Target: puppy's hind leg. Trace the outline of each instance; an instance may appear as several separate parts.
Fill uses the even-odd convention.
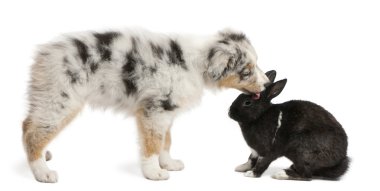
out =
[[[45,161],[51,159],[51,153],[46,151],[46,154],[43,152],[45,148],[58,133],[74,118],[79,111],[79,109],[71,112],[59,122],[55,124],[51,124],[47,125],[37,119],[35,119],[30,116],[24,121],[23,126],[23,140],[29,164],[32,171],[36,180],[40,182],[51,183],[57,182],[58,178],[57,173],[49,169]]]
[[[179,171],[184,169],[184,165],[182,161],[180,160],[176,160],[171,158],[170,154],[171,140],[171,134],[170,129],[171,128],[167,129],[165,137],[164,146],[160,153],[159,157],[159,161],[161,168],[171,171]]]

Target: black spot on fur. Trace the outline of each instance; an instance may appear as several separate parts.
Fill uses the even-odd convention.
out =
[[[131,44],[132,42],[131,47],[132,52],[136,54],[137,52],[138,54],[137,43],[138,39],[137,39],[133,37],[131,37]]]
[[[98,70],[99,65],[96,63],[95,62],[91,62],[90,65],[90,69],[93,74]]]
[[[73,72],[69,70],[68,71],[67,69],[66,74],[69,78],[71,83],[74,84],[78,83],[80,78],[79,74],[77,72]]]
[[[87,60],[89,56],[88,52],[88,48],[87,45],[86,45],[81,41],[77,39],[73,39],[73,42],[77,49],[79,57],[81,58],[83,64],[86,64]]]
[[[66,55],[63,59],[63,63],[68,64],[69,62],[67,57]]]
[[[60,95],[62,96],[60,97],[67,98],[68,100],[69,96],[66,92],[62,91]]]
[[[159,112],[172,111],[179,107],[178,106],[172,103],[170,96],[171,93],[167,94],[164,99],[157,99],[157,97],[155,97],[147,98],[144,102],[145,107],[144,114],[148,117],[150,113],[155,112]]]
[[[214,47],[210,49],[208,55],[208,57],[207,57],[210,62],[211,60],[214,56],[217,51],[215,47]]]
[[[172,91],[171,91],[166,95],[166,99],[164,100],[159,101],[161,102],[161,107],[166,111],[172,111],[178,107],[178,106],[172,103],[171,97]]]
[[[136,80],[134,74],[137,62],[137,61],[135,57],[132,52],[129,52],[126,56],[126,62],[122,68],[123,83],[124,83],[126,91],[126,93],[128,96],[133,94],[137,92]]]
[[[181,66],[184,70],[188,70],[187,65],[186,67],[185,61],[183,57],[183,53],[181,48],[177,42],[173,40],[171,40],[170,43],[170,51],[167,51],[167,52],[169,59],[169,64],[174,65],[176,65]]]
[[[110,61],[112,52],[111,53],[110,47],[109,47],[113,40],[119,36],[120,36],[120,33],[116,32],[107,32],[105,33],[95,33],[94,35],[97,39],[97,48],[101,56],[102,61]]]
[[[61,103],[59,104],[61,109],[65,109],[65,106]]]
[[[156,66],[154,67],[149,67],[149,69],[151,73],[151,74],[155,74],[157,71],[157,67]]]
[[[228,45],[231,44],[226,40],[221,40],[217,42],[220,43]]]
[[[225,33],[224,35],[226,39],[229,39],[233,41],[242,41],[247,40],[248,42],[248,40],[245,35],[246,34],[240,33]]]
[[[246,54],[241,51],[241,49],[237,48],[236,49],[236,63],[233,64],[237,65],[241,65],[245,64],[246,59],[244,58],[246,58]]]
[[[162,100],[161,103],[161,107],[166,111],[172,111],[178,107],[179,106],[174,105],[171,101],[170,99],[165,99],[167,100]]]
[[[162,59],[163,53],[164,53],[163,48],[157,45],[154,45],[151,41],[150,43],[151,49],[153,53],[154,57],[161,59]]]

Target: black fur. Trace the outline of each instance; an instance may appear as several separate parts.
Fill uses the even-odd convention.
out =
[[[244,53],[240,50],[242,49],[237,48],[235,49],[236,53],[236,59],[235,63],[236,61],[235,65],[242,65],[246,63],[246,53]]]
[[[87,45],[86,45],[81,41],[77,39],[73,39],[73,42],[77,49],[79,57],[81,58],[83,64],[86,64],[89,56],[88,52],[88,48]]]
[[[259,99],[255,99],[253,95],[240,94],[230,107],[229,116],[239,122],[243,136],[248,145],[258,153],[260,157],[253,169],[255,176],[259,177],[266,170],[270,163],[279,157],[284,156],[291,160],[293,164],[291,168],[285,170],[290,179],[299,180],[309,180],[315,177],[320,177],[330,179],[337,179],[347,171],[349,164],[349,159],[347,156],[347,147],[348,145],[346,133],[340,124],[330,113],[320,106],[311,102],[305,101],[290,101],[280,104],[272,104],[271,100],[275,97],[280,94],[286,83],[286,79],[270,84],[266,90],[262,92]],[[272,71],[267,73],[268,78],[273,82],[276,73]],[[277,128],[280,113],[282,113],[281,126]]]
[[[216,55],[217,49],[214,47],[210,49],[208,55],[208,57],[207,57],[210,62],[213,57],[214,57],[215,53]]]
[[[163,48],[159,46],[154,44],[151,42],[150,43],[151,49],[154,56],[155,57],[159,59],[162,59],[162,57],[164,53]]]
[[[178,106],[173,103],[170,97],[170,92],[166,97],[165,99],[155,97],[147,98],[144,102],[144,114],[145,116],[149,116],[152,112],[159,112],[172,111],[178,108]]]
[[[171,97],[172,91],[166,95],[166,99],[165,100],[161,100],[161,107],[166,111],[171,111],[175,110],[178,106],[172,103]]]
[[[78,83],[80,78],[79,74],[77,72],[73,72],[69,70],[66,70],[66,74],[69,78],[71,83],[74,84]]]
[[[223,40],[227,41],[229,40],[236,41],[248,41],[248,40],[245,34],[241,33],[224,33],[221,35],[223,35],[225,39]]]
[[[135,94],[137,91],[136,80],[136,76],[135,78],[134,73],[136,68],[137,60],[134,55],[133,52],[129,52],[126,56],[126,62],[122,68],[123,83],[124,83],[126,91],[127,96]]]
[[[93,74],[96,73],[97,69],[98,71],[99,65],[100,64],[93,62],[91,62],[90,67],[90,69]]]
[[[131,37],[131,41],[132,45],[131,44],[132,49],[131,47],[132,54],[133,53],[137,54],[138,53],[137,44],[138,39],[133,37]]]
[[[226,40],[219,40],[218,43],[220,43],[228,45],[231,44]]]
[[[97,41],[97,48],[101,56],[102,61],[110,61],[111,59],[111,54],[110,47],[109,47],[113,40],[119,36],[120,36],[120,33],[116,32],[108,32],[104,33],[95,33],[94,36],[96,37]]]
[[[61,94],[61,95],[63,98],[67,98],[68,100],[69,96],[66,92],[62,91]]]
[[[166,52],[169,58],[169,64],[173,65],[177,65],[181,67],[185,70],[189,70],[188,69],[186,65],[185,61],[183,57],[183,53],[181,48],[177,42],[173,40],[171,40],[170,43],[170,50]]]

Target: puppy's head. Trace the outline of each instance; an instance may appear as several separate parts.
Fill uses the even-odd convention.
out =
[[[255,51],[249,41],[243,33],[237,32],[230,30],[223,30],[218,35],[218,40],[210,47],[208,54],[208,61],[207,74],[209,78],[217,83],[219,87],[234,88],[248,93],[259,93],[265,89],[264,85],[270,81],[257,65],[257,56]]]

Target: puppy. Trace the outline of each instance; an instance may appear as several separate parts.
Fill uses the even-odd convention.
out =
[[[174,119],[179,113],[188,109],[198,103],[205,88],[232,88],[253,93],[261,92],[269,81],[257,65],[257,56],[254,49],[246,36],[242,33],[229,30],[224,30],[213,35],[205,36],[171,35],[161,34],[139,29],[128,29],[124,30],[101,32],[84,32],[64,35],[54,41],[40,46],[31,69],[31,79],[28,92],[30,105],[28,115],[23,123],[23,140],[30,167],[37,181],[50,183],[57,182],[57,173],[49,169],[46,164],[46,158],[51,158],[51,154],[44,151],[50,141],[82,110],[84,104],[89,104],[96,107],[111,108],[136,117],[141,145],[142,171],[145,177],[152,180],[164,180],[169,178],[169,171],[183,170],[184,165],[181,161],[172,159],[169,153],[171,142],[170,130]]]

